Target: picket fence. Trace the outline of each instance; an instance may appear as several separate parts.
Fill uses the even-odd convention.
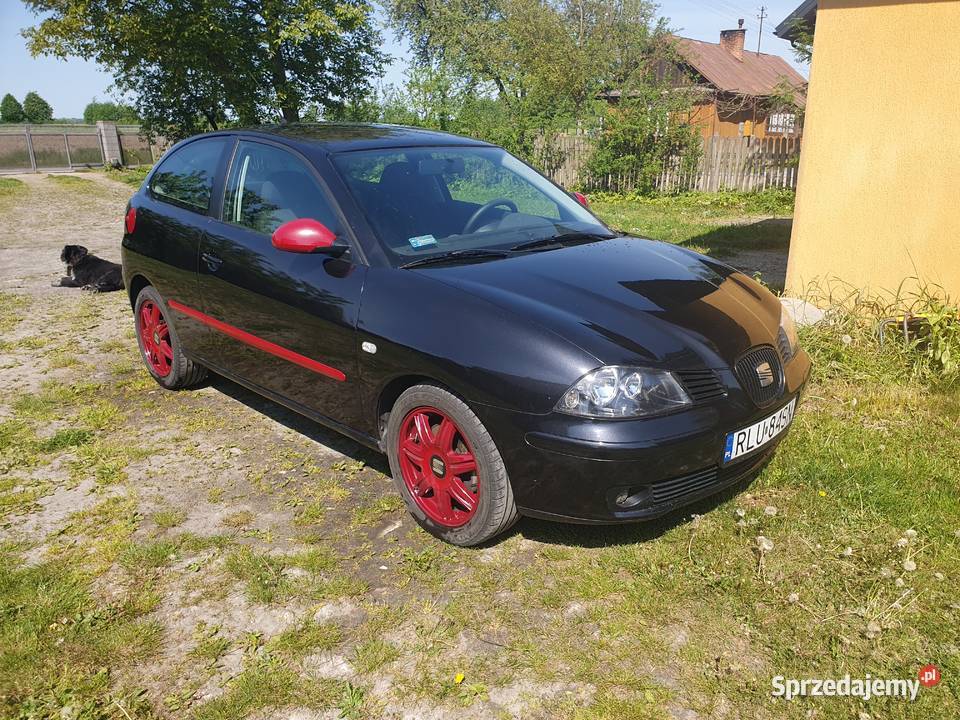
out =
[[[697,153],[697,162],[684,164],[681,157],[667,158],[654,182],[656,189],[663,192],[676,192],[689,190],[716,191],[724,189],[750,191],[771,188],[796,188],[801,139],[790,137],[757,138],[747,137],[710,137],[703,139]],[[550,174],[553,180],[564,187],[584,186],[589,189],[628,192],[637,186],[637,177],[631,174],[610,174],[591,178],[586,171],[586,164],[592,150],[593,140],[586,134],[562,134],[555,139],[563,161]]]

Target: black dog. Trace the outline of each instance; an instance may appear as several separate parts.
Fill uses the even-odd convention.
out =
[[[120,290],[124,288],[120,265],[91,255],[85,247],[77,245],[65,245],[61,254],[61,261],[67,265],[68,275],[60,280],[55,286],[70,287],[78,287],[95,292],[106,292]]]

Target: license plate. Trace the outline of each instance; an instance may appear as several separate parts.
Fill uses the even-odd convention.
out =
[[[747,427],[732,432],[727,435],[723,457],[723,464],[729,463],[764,446],[786,430],[793,418],[796,405],[796,397],[787,404],[771,415]]]

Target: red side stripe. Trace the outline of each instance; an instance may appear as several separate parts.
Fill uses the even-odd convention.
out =
[[[201,322],[239,341],[318,373],[342,382],[346,379],[344,373],[337,369],[324,364],[223,322],[174,300],[169,300],[168,305],[172,308]]]

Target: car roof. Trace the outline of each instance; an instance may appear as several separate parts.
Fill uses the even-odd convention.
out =
[[[299,123],[263,126],[233,131],[239,134],[249,134],[264,135],[283,140],[293,145],[334,153],[360,150],[425,146],[492,146],[482,141],[448,133],[398,125],[362,123],[321,122],[317,123]]]

